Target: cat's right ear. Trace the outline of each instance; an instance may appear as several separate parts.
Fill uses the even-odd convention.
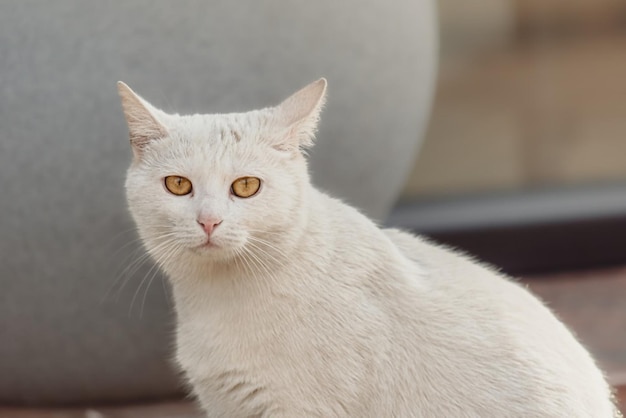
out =
[[[276,109],[276,117],[278,125],[285,131],[278,141],[274,146],[278,149],[283,150],[291,150],[311,147],[313,143],[313,139],[318,123],[320,114],[325,102],[327,83],[326,78],[321,78],[298,91],[282,102]]]
[[[128,125],[131,145],[135,156],[139,157],[142,151],[149,142],[160,139],[168,135],[168,131],[156,115],[163,114],[138,95],[123,82],[118,81],[117,85],[125,117]]]

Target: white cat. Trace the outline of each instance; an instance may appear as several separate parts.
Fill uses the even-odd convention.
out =
[[[302,149],[310,147],[324,100],[327,82],[322,78],[297,92],[277,107],[237,114],[181,116],[166,114],[150,105],[122,83],[118,84],[134,154],[126,184],[129,206],[147,250],[171,279],[177,314],[177,359],[209,417],[524,417],[617,417],[608,384],[588,353],[546,307],[521,286],[462,255],[398,230],[383,230],[353,208],[313,188]]]

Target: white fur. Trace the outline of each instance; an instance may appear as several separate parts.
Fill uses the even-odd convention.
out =
[[[588,353],[546,307],[521,286],[462,255],[398,230],[383,230],[353,208],[316,190],[310,183],[306,162],[298,147],[310,144],[327,85],[323,79],[295,94],[277,107],[239,114],[178,116],[162,114],[142,101],[125,85],[119,85],[132,138],[142,138],[128,173],[127,192],[130,208],[148,250],[171,279],[178,314],[177,359],[209,417],[555,417],[616,417],[609,386]],[[262,178],[261,192],[245,200],[230,195],[230,184],[242,175]],[[193,181],[193,194],[175,197],[163,188],[163,177],[178,174]],[[196,220],[200,215],[223,219],[210,238],[219,248],[196,248],[208,239]]]

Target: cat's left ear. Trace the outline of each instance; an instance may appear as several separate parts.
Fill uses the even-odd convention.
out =
[[[327,84],[326,78],[321,78],[298,91],[283,101],[280,105],[276,107],[276,116],[277,122],[283,133],[275,147],[281,150],[291,150],[313,146],[313,140],[317,127],[321,111],[325,103]]]
[[[140,156],[143,149],[152,141],[166,137],[169,133],[161,120],[166,119],[166,114],[151,105],[138,95],[123,82],[117,81],[118,91],[120,96],[125,117],[129,128],[130,140],[135,156]]]

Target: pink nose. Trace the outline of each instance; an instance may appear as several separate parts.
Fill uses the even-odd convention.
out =
[[[214,218],[206,218],[202,219],[198,219],[197,221],[199,225],[203,228],[206,233],[210,236],[215,228],[222,223],[222,220],[218,220]]]

